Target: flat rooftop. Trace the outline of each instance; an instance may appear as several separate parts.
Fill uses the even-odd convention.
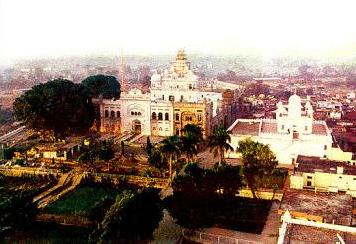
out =
[[[356,236],[355,234],[322,228],[292,224],[288,224],[287,229],[287,234],[285,239],[285,243],[323,243],[336,243],[340,241],[337,237],[337,233],[341,236],[346,243],[356,243]]]
[[[349,226],[351,224],[352,214],[352,206],[353,204],[352,197],[349,195],[338,193],[326,193],[298,190],[294,190],[290,189],[285,192],[280,206],[280,210],[284,211],[289,210],[293,215],[293,212],[302,213],[308,215],[323,217],[326,223],[333,223],[341,225],[345,225]]]
[[[252,122],[238,121],[235,125],[231,130],[232,134],[245,135],[258,136],[259,134],[259,127],[261,122],[251,121]]]
[[[297,173],[298,172],[310,173],[321,172],[335,174],[337,173],[337,167],[343,167],[343,174],[348,175],[356,175],[356,166],[351,165],[346,162],[335,161],[333,160],[324,159],[317,157],[307,156],[303,156],[299,155],[297,159],[298,167],[295,169]]]

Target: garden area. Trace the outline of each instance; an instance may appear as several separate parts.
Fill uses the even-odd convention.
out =
[[[113,202],[116,196],[120,191],[111,187],[99,186],[87,186],[83,185],[85,186],[80,186],[73,192],[69,194],[63,198],[48,205],[44,210],[46,213],[64,215],[75,215],[83,217],[90,217],[93,211],[98,207],[103,207],[105,204],[105,202]]]
[[[241,173],[242,169],[240,166],[233,166],[225,164],[216,164],[213,169],[205,169],[201,168],[195,163],[189,163],[184,168],[184,173],[175,177],[172,183],[173,195],[165,199],[165,205],[172,217],[176,219],[178,224],[186,228],[190,228],[194,229],[198,228],[217,227],[258,234],[263,230],[266,221],[273,201],[265,200],[236,197],[236,195],[241,188],[245,186]]]

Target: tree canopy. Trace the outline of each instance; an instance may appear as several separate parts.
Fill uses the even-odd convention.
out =
[[[225,151],[233,150],[234,149],[230,146],[229,142],[231,142],[231,138],[230,133],[224,126],[219,126],[221,127],[217,128],[213,135],[212,134],[209,138],[209,142],[210,152],[213,152],[214,156],[214,157],[218,157],[218,162],[221,163],[225,160],[225,154],[224,156]]]
[[[255,191],[256,191],[256,177],[262,177],[265,175],[270,175],[276,167],[278,163],[274,154],[269,147],[270,146],[257,142],[256,142],[249,138],[247,138],[241,141],[240,140],[237,150],[242,155],[241,159],[243,164],[243,172],[249,186],[254,197],[257,198]]]
[[[94,75],[96,76],[91,76],[83,80],[82,83],[84,86],[88,88],[90,96],[93,97],[97,97],[101,95],[105,98],[109,99],[114,98],[120,98],[121,89],[120,84],[114,76],[98,75]]]
[[[69,80],[57,79],[43,84],[37,85],[16,99],[13,105],[14,109],[15,118],[20,121],[29,128],[41,131],[52,131],[55,137],[62,138],[69,134],[78,134],[86,132],[92,126],[94,119],[94,115],[93,104],[86,88],[80,84],[75,84]]]
[[[153,189],[144,189],[136,193],[129,191],[124,191],[116,197],[116,201],[115,202],[106,213],[104,218],[99,228],[94,231],[91,236],[92,241],[97,240],[104,242],[109,240],[122,241],[126,240],[137,241],[141,241],[150,238],[154,229],[158,226],[159,222],[162,218],[162,209],[160,203],[160,199],[157,191]]]

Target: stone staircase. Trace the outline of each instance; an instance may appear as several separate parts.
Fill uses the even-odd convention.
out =
[[[75,169],[63,175],[55,186],[37,196],[33,199],[33,202],[36,202],[39,209],[43,209],[44,208],[49,204],[55,201],[56,201],[65,195],[73,191],[81,182],[83,178],[83,173],[81,173]]]
[[[136,141],[145,135],[139,134],[133,137],[133,138],[129,140],[129,143],[132,143]]]

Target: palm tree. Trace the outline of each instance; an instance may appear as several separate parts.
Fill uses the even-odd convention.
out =
[[[271,175],[274,170],[278,164],[278,162],[274,154],[269,147],[269,146],[252,140],[251,138],[246,138],[246,139],[239,141],[239,146],[238,144],[237,152],[241,153],[241,158],[243,165],[243,173],[254,198],[257,198],[256,192],[257,190],[256,179],[257,177],[261,178],[265,175]]]
[[[200,126],[193,124],[188,124],[183,127],[182,131],[183,135],[181,138],[182,142],[182,151],[186,152],[188,162],[195,158],[193,157],[197,156],[199,145],[204,140],[203,137],[203,130]]]
[[[169,174],[170,182],[172,179],[172,166],[173,160],[177,160],[180,155],[180,145],[181,143],[179,137],[176,135],[175,135],[167,138],[162,141],[161,150],[162,152],[168,160],[169,166]]]
[[[227,130],[224,126],[220,126],[214,133],[213,135],[209,136],[209,142],[210,152],[213,152],[214,156],[214,157],[218,157],[218,161],[219,165],[223,162],[225,161],[225,151],[233,150],[233,149],[228,142],[231,142],[231,138],[230,136],[231,132]]]
[[[197,141],[190,135],[186,135],[188,136],[182,136],[181,139],[181,150],[186,153],[187,161],[190,162],[194,159],[194,156],[196,156],[198,152],[198,148]]]
[[[187,124],[181,130],[184,136],[190,136],[198,143],[203,141],[203,130],[200,126],[193,124]]]

